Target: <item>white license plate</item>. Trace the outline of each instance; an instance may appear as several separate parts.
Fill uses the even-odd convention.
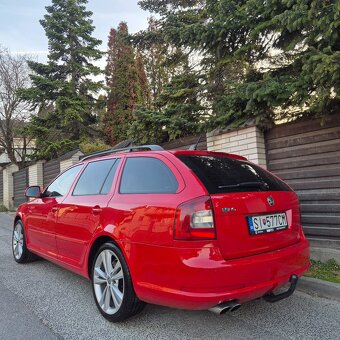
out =
[[[275,214],[255,216],[250,216],[246,219],[248,219],[248,223],[250,234],[253,235],[268,233],[288,228],[288,225],[286,213],[277,213]]]

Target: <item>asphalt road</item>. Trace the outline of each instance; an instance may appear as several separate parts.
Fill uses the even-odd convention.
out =
[[[10,243],[13,216],[0,213],[0,339],[79,339],[276,339],[340,339],[340,302],[314,297],[298,292],[288,299],[272,304],[259,300],[245,304],[238,311],[220,316],[215,315],[208,311],[183,311],[152,305],[148,305],[142,313],[124,323],[110,324],[97,311],[88,281],[70,272],[43,260],[25,265],[17,265],[12,258]]]

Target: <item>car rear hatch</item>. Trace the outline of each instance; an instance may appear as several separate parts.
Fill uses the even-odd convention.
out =
[[[205,186],[211,197],[214,213],[217,240],[221,254],[226,259],[231,259],[254,255],[280,249],[298,242],[300,235],[300,213],[297,195],[282,181],[260,167],[245,160],[241,160],[219,155],[182,155],[177,155],[195,174]]]

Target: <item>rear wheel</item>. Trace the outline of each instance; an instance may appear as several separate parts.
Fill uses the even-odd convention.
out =
[[[116,322],[124,320],[140,312],[143,308],[145,304],[139,300],[134,291],[129,270],[123,255],[119,248],[112,242],[107,242],[100,247],[94,259],[91,273],[93,294],[97,306],[102,315],[108,320],[112,322]]]
[[[12,236],[12,249],[14,260],[18,263],[26,263],[31,262],[37,259],[37,256],[29,251],[26,245],[26,241],[23,224],[21,220],[19,220],[15,223]]]

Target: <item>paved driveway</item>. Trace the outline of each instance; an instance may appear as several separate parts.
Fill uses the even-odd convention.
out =
[[[207,311],[183,311],[152,305],[148,305],[142,313],[124,323],[111,324],[101,317],[95,306],[88,281],[46,261],[39,261],[26,265],[17,265],[12,258],[10,247],[11,227],[13,217],[6,214],[0,214],[0,339],[52,339],[56,338],[77,339],[234,339],[340,339],[340,303],[324,299],[312,297],[298,291],[290,298],[274,304],[270,304],[260,300],[245,304],[239,311],[221,316],[215,315]]]

